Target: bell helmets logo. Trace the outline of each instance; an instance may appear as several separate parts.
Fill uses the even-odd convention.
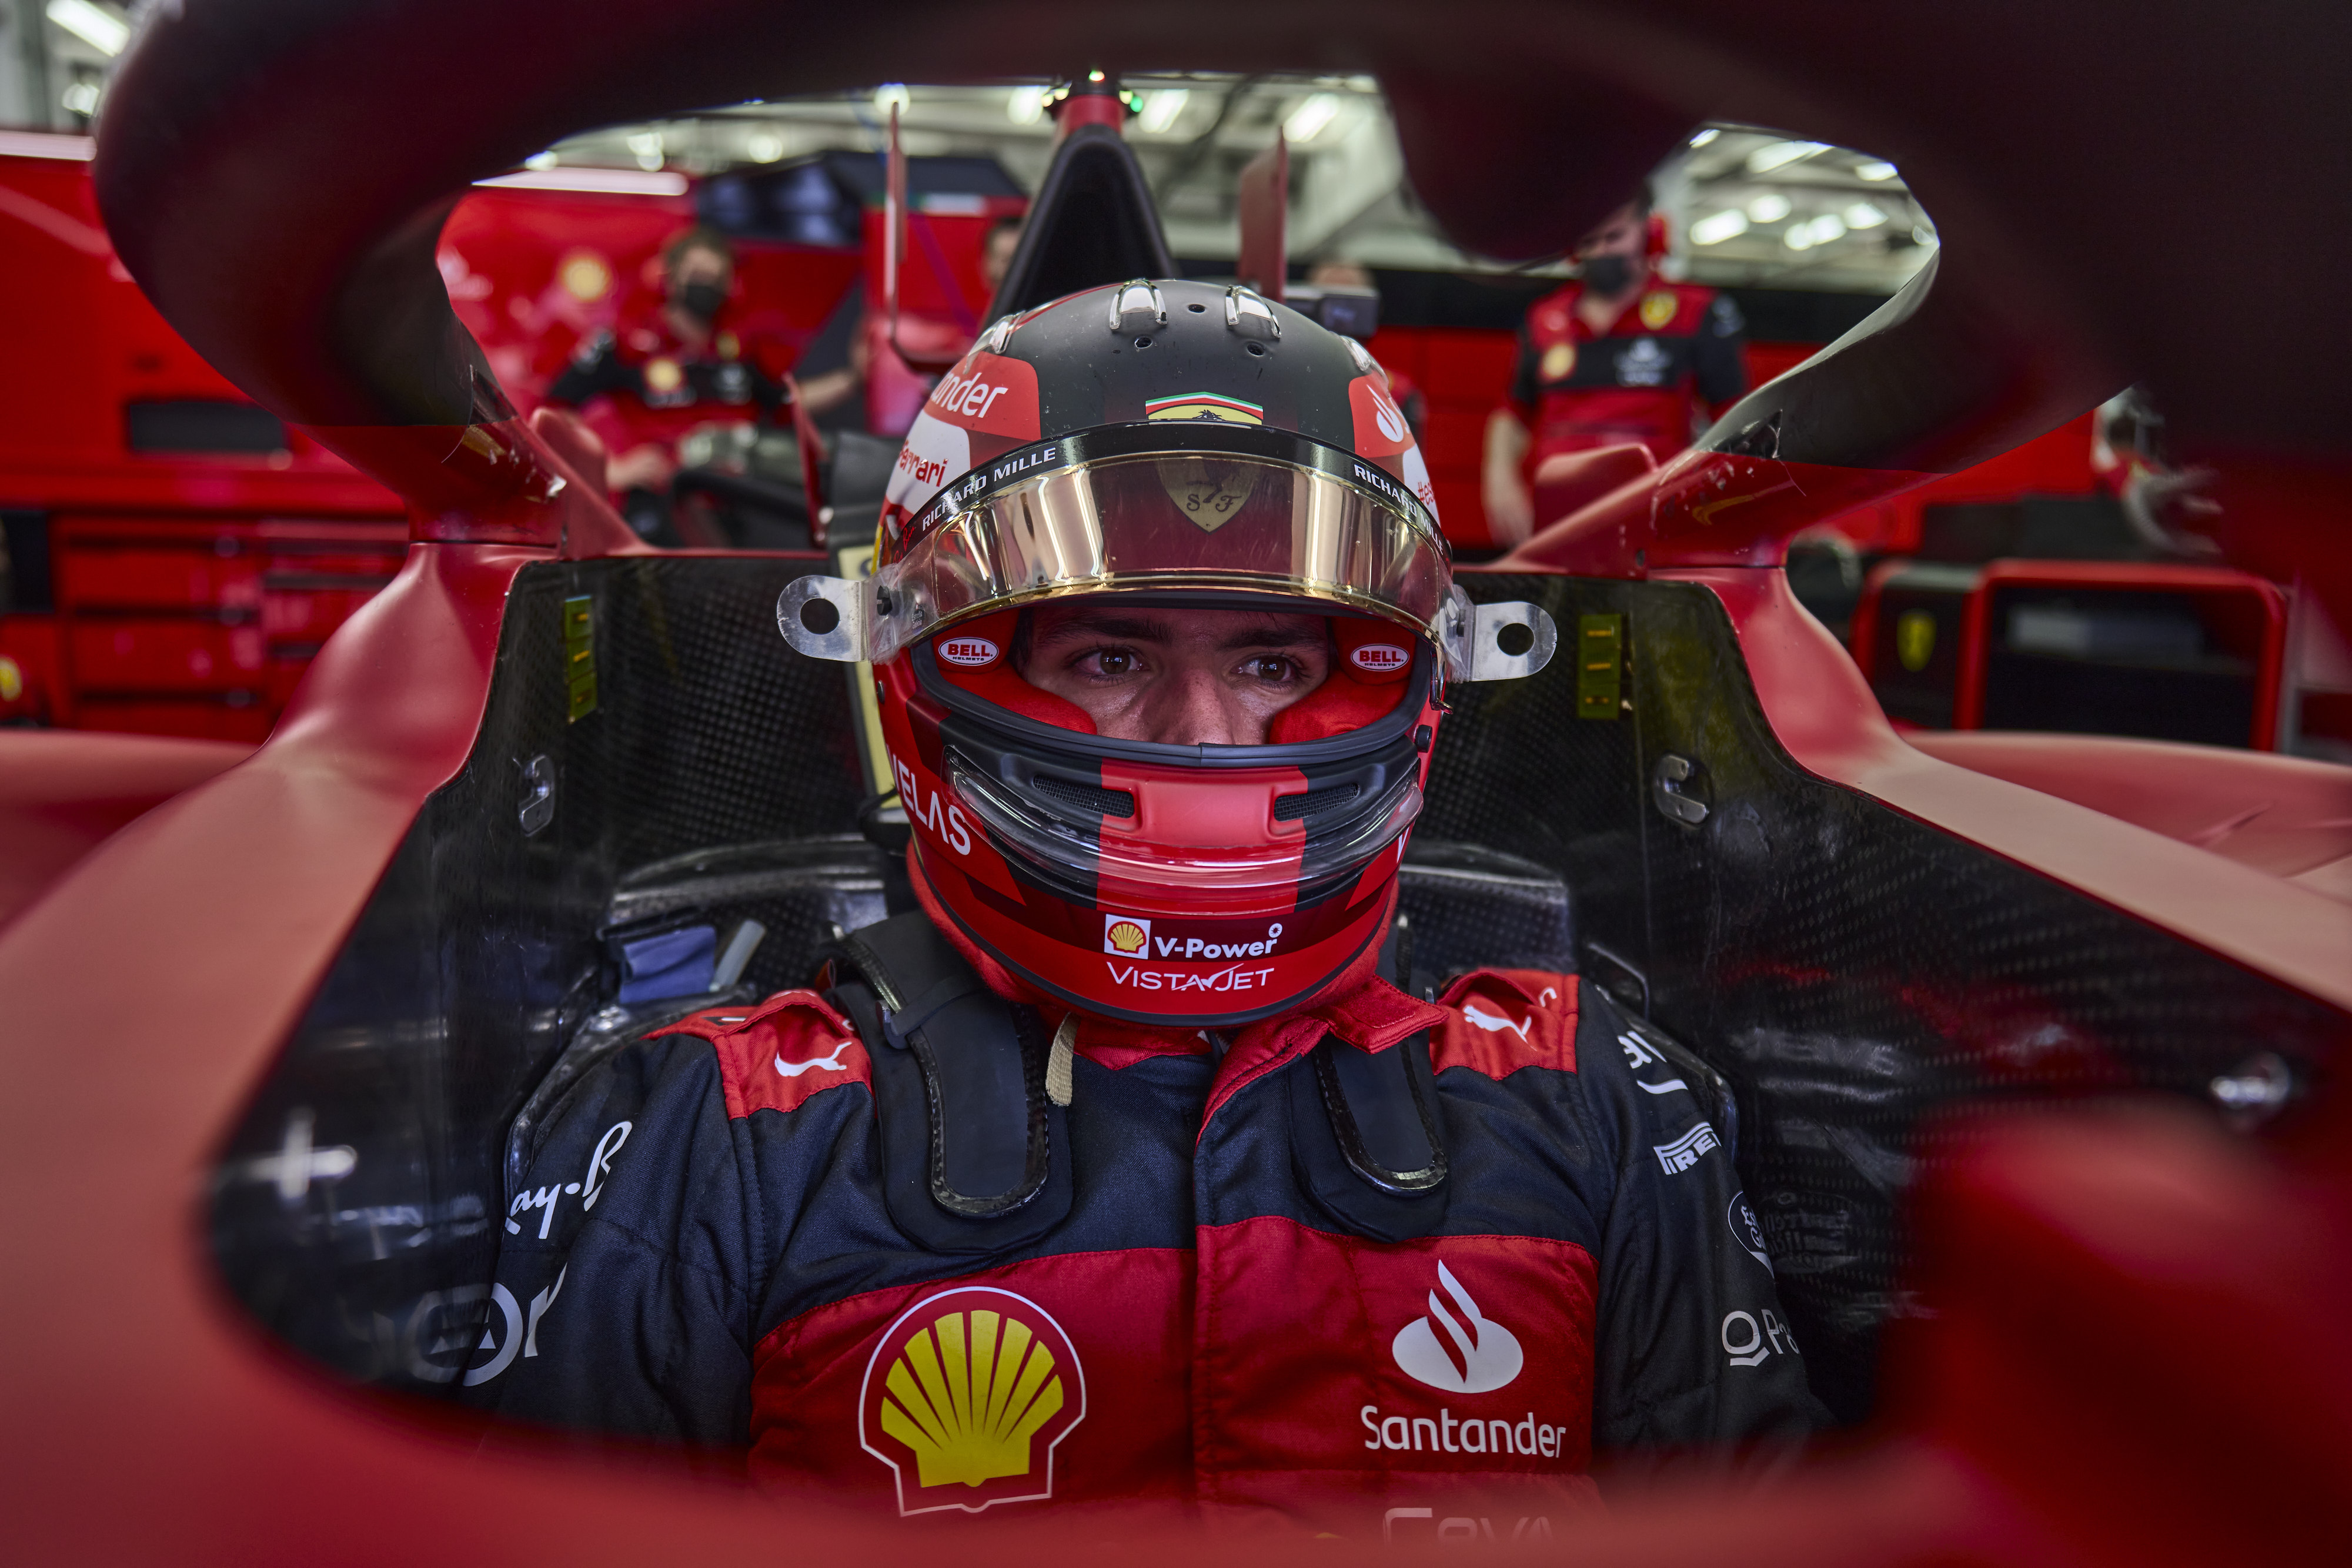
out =
[[[1051,1498],[1055,1449],[1085,1416],[1084,1374],[1071,1341],[1049,1313],[1024,1296],[988,1287],[965,1287],[929,1297],[908,1309],[885,1332],[868,1364],[859,1405],[861,1446],[894,1471],[902,1516],[951,1510],[977,1513],[997,1504]]]
[[[1412,656],[1408,650],[1398,645],[1384,643],[1364,643],[1351,650],[1349,655],[1349,662],[1360,672],[1375,674],[1388,674],[1403,669],[1410,664]]]
[[[1452,1306],[1433,1290],[1426,1297],[1430,1313],[1411,1322],[1395,1336],[1391,1349],[1397,1366],[1414,1380],[1451,1394],[1479,1394],[1506,1387],[1518,1376],[1526,1361],[1520,1343],[1510,1331],[1487,1317],[1451,1270],[1442,1261],[1437,1268],[1438,1282]]]
[[[941,638],[935,643],[940,658],[958,666],[976,668],[992,664],[1002,655],[998,643],[984,637],[965,635]]]
[[[1106,915],[1103,946],[1106,954],[1131,957],[1144,955],[1149,947],[1151,925],[1150,920],[1126,915]]]

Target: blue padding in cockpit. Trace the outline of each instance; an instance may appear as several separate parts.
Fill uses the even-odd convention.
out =
[[[623,1005],[704,993],[711,989],[717,956],[716,926],[699,925],[652,935],[621,946],[624,979],[617,999]]]

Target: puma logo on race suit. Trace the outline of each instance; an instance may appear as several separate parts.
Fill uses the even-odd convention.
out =
[[[855,1041],[846,1040],[837,1043],[830,1056],[812,1059],[804,1061],[787,1063],[779,1052],[773,1061],[778,1073],[792,1079],[814,1070],[843,1070],[842,1055]]]
[[[1428,1294],[1429,1315],[1415,1320],[1398,1333],[1392,1343],[1392,1354],[1399,1368],[1420,1383],[1451,1393],[1477,1394],[1502,1388],[1517,1379],[1524,1364],[1524,1352],[1515,1334],[1487,1317],[1448,1268],[1440,1262],[1437,1281],[1457,1311],[1450,1311],[1434,1290]],[[1438,1338],[1438,1325],[1443,1327],[1445,1340]]]
[[[1465,1005],[1463,1011],[1465,1020],[1489,1033],[1515,1032],[1525,1044],[1532,1025],[1532,1016],[1515,1025],[1506,1019],[1479,1011],[1475,1001]]]

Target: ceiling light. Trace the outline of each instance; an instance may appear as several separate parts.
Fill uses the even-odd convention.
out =
[[[660,170],[664,162],[664,144],[662,133],[657,131],[630,133],[625,138],[625,145],[634,155],[639,168],[649,172]]]
[[[560,162],[560,156],[552,151],[543,151],[524,159],[524,168],[536,172],[543,172],[557,167]]]
[[[1009,93],[1006,102],[1006,113],[1009,120],[1017,125],[1032,125],[1043,120],[1047,94],[1045,88],[1033,87],[1015,88]]]
[[[1792,225],[1784,232],[1783,241],[1789,249],[1801,251],[1810,248],[1814,243],[1811,225],[1808,222]]]
[[[1692,244],[1703,246],[1715,245],[1745,234],[1749,229],[1749,221],[1747,215],[1737,208],[1724,210],[1697,220],[1691,225],[1688,232]]]
[[[1759,224],[1770,224],[1787,216],[1791,210],[1792,204],[1788,198],[1776,193],[1767,193],[1750,200],[1746,209],[1748,217]]]
[[[1317,93],[1305,99],[1286,119],[1283,128],[1286,138],[1292,142],[1302,143],[1310,141],[1328,126],[1338,114],[1339,103],[1335,94]]]
[[[903,83],[886,83],[877,88],[873,97],[873,104],[876,113],[886,116],[895,104],[902,112],[911,105],[911,94]]]
[[[1760,173],[1781,168],[1825,150],[1828,144],[1816,141],[1784,141],[1767,144],[1751,152],[1746,162],[1749,172]]]
[[[1189,90],[1184,89],[1155,90],[1147,96],[1138,123],[1140,130],[1151,133],[1164,133],[1171,128],[1182,111],[1189,98]]]
[[[0,155],[87,161],[94,154],[94,139],[89,136],[36,132],[0,131]]]
[[[87,0],[47,0],[46,14],[49,20],[109,57],[119,55],[128,43],[131,34],[129,23],[110,10]]]
[[[669,172],[647,172],[631,170],[583,168],[567,168],[504,175],[475,182],[477,185],[486,187],[635,195],[677,196],[685,194],[689,186],[686,175]]]
[[[1878,226],[1887,222],[1887,214],[1878,207],[1867,202],[1857,202],[1845,208],[1843,216],[1847,226],[1852,229],[1867,229]]]
[[[782,157],[785,150],[785,141],[782,134],[773,130],[761,130],[752,133],[747,138],[746,150],[751,161],[763,163],[774,162]]]
[[[1689,139],[1688,145],[1694,149],[1702,148],[1719,139],[1720,131],[1717,128],[1708,127],[1699,131]]]
[[[1895,179],[1900,172],[1895,163],[1883,161],[1866,161],[1857,165],[1854,172],[1863,180],[1873,182],[1882,182]]]
[[[1827,245],[1845,237],[1848,231],[1844,223],[1836,214],[1824,214],[1812,220],[1810,226],[1814,245]]]
[[[70,112],[87,117],[95,115],[100,103],[100,89],[95,81],[78,81],[67,86],[60,96],[60,104]]]

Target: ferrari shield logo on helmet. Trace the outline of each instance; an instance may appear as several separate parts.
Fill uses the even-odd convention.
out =
[[[1147,421],[1202,420],[1263,425],[1265,412],[1261,404],[1222,394],[1203,392],[1149,399],[1144,405]]]
[[[975,1513],[999,1503],[1050,1499],[1055,1449],[1085,1416],[1084,1376],[1074,1347],[1056,1322],[1033,1301],[992,1287],[966,1287],[927,1297],[901,1315],[884,1334],[870,1358],[859,1404],[861,1446],[894,1470],[902,1516],[952,1509]]]
[[[1161,459],[1157,465],[1163,489],[1185,517],[1206,532],[1213,532],[1235,516],[1255,488],[1265,471],[1256,465],[1197,457]]]

